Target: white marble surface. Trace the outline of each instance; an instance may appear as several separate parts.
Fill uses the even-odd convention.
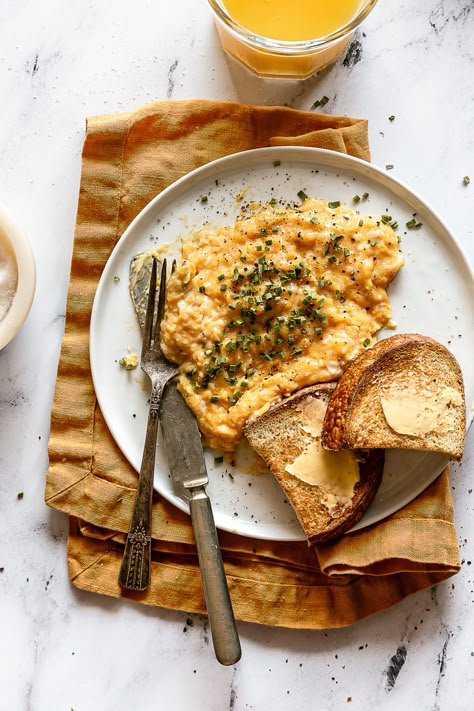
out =
[[[204,619],[81,593],[69,584],[66,568],[66,518],[43,504],[50,411],[62,333],[86,115],[129,110],[155,99],[201,97],[308,108],[325,93],[330,99],[325,111],[368,117],[374,164],[394,164],[394,174],[420,193],[441,213],[474,262],[474,5],[472,0],[381,1],[358,35],[352,65],[342,60],[320,76],[303,82],[261,81],[223,57],[205,0],[175,0],[169,4],[148,0],[90,0],[71,4],[58,0],[2,0],[0,7],[0,196],[30,239],[37,261],[38,281],[34,306],[20,334],[0,355],[0,711],[148,711],[156,708],[219,711],[314,709],[416,709],[420,711],[466,711],[474,705],[474,584],[471,563],[474,559],[472,478],[474,433],[470,430],[464,462],[452,470],[453,493],[463,564],[458,576],[352,628],[323,632],[302,632],[239,624],[244,657],[234,668],[219,667],[213,656]],[[471,186],[462,186],[462,176],[471,174]]]

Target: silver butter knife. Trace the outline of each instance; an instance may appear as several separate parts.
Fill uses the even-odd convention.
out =
[[[217,660],[224,665],[232,665],[241,658],[241,648],[223,566],[210,499],[205,490],[208,478],[201,440],[196,418],[177,389],[175,381],[170,381],[164,392],[160,413],[160,420],[165,450],[172,479],[178,489],[182,486],[189,494],[189,504],[193,530],[197,548],[200,568],[210,627]]]

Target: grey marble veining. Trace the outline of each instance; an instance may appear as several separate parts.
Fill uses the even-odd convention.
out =
[[[206,618],[115,601],[75,590],[69,582],[66,567],[67,520],[43,503],[50,411],[64,322],[85,116],[133,109],[154,99],[203,97],[263,104],[283,104],[307,110],[324,94],[330,98],[323,111],[369,118],[373,163],[382,167],[393,163],[393,174],[426,198],[447,222],[474,262],[474,2],[465,0],[381,1],[354,38],[345,56],[318,76],[304,81],[259,80],[222,54],[205,0],[175,0],[171,5],[146,0],[66,4],[58,0],[3,0],[0,6],[0,196],[32,243],[38,270],[37,294],[30,314],[19,336],[0,353],[0,711],[151,711],[157,708],[203,711],[288,711],[292,709],[365,711],[369,710],[468,711],[474,706],[474,554],[473,431],[468,434],[465,460],[452,468],[452,486],[463,565],[459,575],[349,629],[308,632],[239,624],[244,657],[234,668],[222,668],[214,661]],[[471,174],[471,186],[463,186],[462,177]]]

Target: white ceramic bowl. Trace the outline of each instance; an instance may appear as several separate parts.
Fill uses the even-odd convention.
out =
[[[0,288],[2,292],[0,296],[0,349],[7,345],[19,331],[29,313],[35,292],[36,280],[36,271],[34,258],[30,245],[22,233],[15,224],[5,207],[0,204]]]

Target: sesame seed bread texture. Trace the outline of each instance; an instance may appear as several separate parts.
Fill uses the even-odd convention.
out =
[[[245,434],[250,444],[263,459],[278,481],[298,517],[310,544],[329,540],[338,537],[350,529],[362,516],[372,501],[382,478],[384,462],[384,454],[383,450],[360,453],[363,460],[359,462],[359,481],[356,485],[352,502],[346,506],[338,506],[331,512],[322,502],[323,492],[319,486],[308,483],[285,470],[314,440],[314,436],[303,429],[306,425],[313,426],[301,405],[308,397],[318,398],[327,406],[335,387],[335,383],[325,383],[304,388],[275,406],[264,415],[246,424]]]
[[[327,409],[323,425],[322,443],[324,447],[335,450],[361,448],[396,448],[438,452],[458,461],[463,455],[466,426],[465,401],[463,379],[460,366],[450,351],[435,340],[419,334],[399,334],[383,340],[357,357],[348,367],[338,382]],[[419,399],[426,398],[427,389],[434,407],[445,389],[451,387],[457,394],[457,401],[443,406],[442,415],[445,427],[419,434],[402,434],[396,431],[388,424],[382,404],[381,393],[398,383],[403,383],[402,395],[409,391],[414,403]]]

